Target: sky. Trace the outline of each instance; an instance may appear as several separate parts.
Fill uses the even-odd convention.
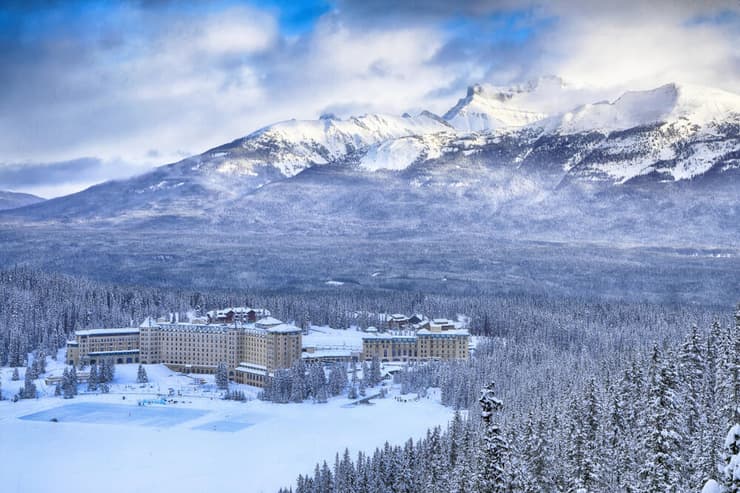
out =
[[[398,114],[426,109],[443,115],[473,82],[508,86],[552,73],[576,84],[608,90],[647,89],[671,81],[711,86],[740,93],[740,0],[658,0],[646,1],[505,0],[491,1],[403,0],[211,1],[143,0],[126,2],[67,0],[3,0],[0,4],[0,189],[34,193],[48,198],[78,191],[101,181],[124,178],[234,140],[270,123],[291,118],[312,119],[328,111],[342,117],[373,112]]]

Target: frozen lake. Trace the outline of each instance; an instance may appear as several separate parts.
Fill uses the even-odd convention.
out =
[[[81,423],[108,424],[121,424],[160,427],[166,428],[205,416],[209,411],[190,408],[180,408],[172,406],[145,406],[87,402],[80,403],[72,403],[23,416],[19,419],[37,421],[51,421]]]

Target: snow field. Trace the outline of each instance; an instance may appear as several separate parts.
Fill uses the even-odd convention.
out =
[[[292,485],[298,474],[311,472],[315,463],[324,460],[333,464],[334,455],[348,447],[353,456],[360,450],[370,452],[387,441],[400,445],[410,437],[421,438],[430,427],[448,423],[453,412],[439,403],[437,395],[414,402],[397,402],[398,388],[391,388],[388,398],[374,400],[375,405],[343,407],[349,402],[345,397],[332,398],[327,404],[275,404],[254,400],[244,403],[220,400],[213,386],[213,377],[198,375],[194,378],[207,378],[204,386],[193,386],[190,378],[176,374],[161,365],[146,365],[151,384],[142,387],[134,383],[138,365],[116,365],[116,375],[110,394],[81,394],[71,400],[53,397],[53,388],[41,388],[43,380],[37,380],[40,390],[48,395],[37,400],[0,401],[0,475],[4,478],[2,491],[32,493],[55,491],[61,493],[156,491],[200,492],[226,490],[253,492],[273,492],[282,486]],[[168,392],[172,387],[177,403],[140,408],[136,401],[153,397],[157,390]],[[19,382],[10,382],[11,369],[0,370],[5,397],[9,397],[22,385],[23,371]],[[254,399],[258,389],[233,385]]]

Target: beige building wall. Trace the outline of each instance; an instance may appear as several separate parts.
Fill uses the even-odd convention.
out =
[[[98,363],[103,360],[111,360],[116,363],[130,363],[139,362],[139,329],[111,329],[107,330],[85,330],[76,332],[75,344],[67,343],[67,362],[78,366],[82,360],[84,364],[92,362]]]
[[[302,338],[300,332],[293,332],[289,333],[267,333],[268,340],[267,344],[268,350],[268,368],[272,369],[289,368],[297,359],[301,358],[302,346]]]
[[[436,332],[432,334],[409,336],[395,336],[364,338],[362,359],[367,360],[377,356],[380,360],[397,361],[406,361],[435,359],[448,360],[469,358],[469,334],[447,334]]]
[[[196,371],[214,371],[219,363],[223,362],[233,369],[238,365],[238,358],[237,329],[232,328],[208,326],[188,326],[181,325],[163,325],[159,332],[160,346],[160,362],[180,369],[191,367]]]
[[[119,363],[117,351],[130,352],[119,356],[124,358],[123,362],[151,364],[164,364],[176,370],[197,373],[213,373],[222,361],[230,368],[230,376],[239,382],[263,386],[268,371],[290,367],[302,355],[302,336],[299,329],[284,324],[267,328],[250,327],[246,328],[212,324],[187,324],[163,322],[154,322],[149,318],[139,329],[107,329],[77,332],[75,341],[69,341],[67,347],[67,363],[78,365],[80,361],[89,362],[96,352],[107,352]],[[246,364],[240,371],[236,371],[242,362]]]

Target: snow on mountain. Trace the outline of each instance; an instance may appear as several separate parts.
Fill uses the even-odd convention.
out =
[[[237,169],[250,170],[252,165],[263,165],[265,161],[262,156],[269,153],[269,164],[277,169],[286,177],[293,176],[311,165],[327,164],[393,139],[453,131],[452,127],[443,120],[429,112],[424,112],[416,116],[405,115],[400,117],[387,115],[373,114],[349,118],[344,120],[331,117],[305,121],[293,120],[278,123],[264,128],[244,138],[241,144],[242,149],[251,155],[249,159],[238,162]],[[219,167],[220,171],[231,171],[235,164],[229,163]]]
[[[602,95],[601,91],[571,84],[556,76],[545,76],[521,84],[508,87],[500,87],[482,84],[477,84],[469,87],[466,96],[460,99],[457,104],[444,115],[445,120],[462,132],[484,131],[504,128],[519,127],[539,121],[548,116],[562,112],[592,100],[597,94]]]
[[[606,133],[634,128],[656,123],[671,123],[682,119],[697,125],[705,125],[712,122],[722,121],[740,113],[740,96],[735,94],[715,89],[670,83],[651,90],[627,92],[613,102],[605,101],[582,105],[572,110],[534,124],[549,133],[570,134],[595,131]]]
[[[62,217],[81,219],[112,218],[123,220],[164,216],[204,219],[230,216],[255,193],[275,208],[290,187],[301,188],[290,179],[311,168],[331,165],[325,173],[317,174],[315,179],[331,180],[348,170],[345,186],[352,188],[358,179],[378,183],[396,178],[418,188],[429,186],[456,191],[458,197],[497,198],[497,204],[506,201],[516,187],[516,196],[536,196],[563,185],[619,185],[633,181],[670,182],[726,172],[733,180],[740,168],[740,96],[717,90],[670,84],[648,91],[630,91],[609,102],[583,104],[563,113],[561,107],[596,93],[549,77],[508,89],[474,86],[443,119],[427,111],[417,115],[392,116],[376,114],[340,119],[331,116],[309,121],[290,120],[271,125],[232,142],[128,180],[98,185],[82,192],[24,208],[6,216],[31,217],[47,220]],[[285,182],[280,198],[265,198],[278,182]],[[355,171],[369,173],[363,178]],[[300,198],[294,204],[300,209]]]
[[[397,171],[404,170],[416,162],[438,158],[442,155],[444,146],[448,139],[444,138],[450,134],[432,134],[424,135],[407,136],[388,141],[372,146],[359,161],[360,168],[369,171],[390,170]]]

